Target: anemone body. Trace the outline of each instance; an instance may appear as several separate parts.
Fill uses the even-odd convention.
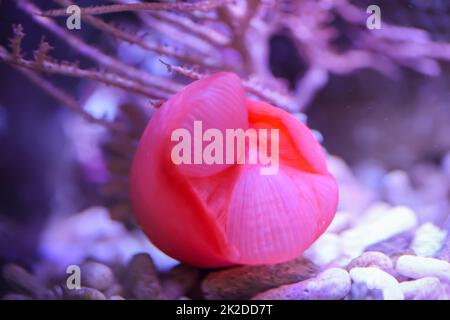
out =
[[[192,83],[170,99],[154,113],[139,143],[133,162],[130,179],[132,204],[139,223],[152,242],[168,255],[185,263],[202,267],[220,267],[238,264],[271,264],[290,260],[302,254],[326,229],[334,217],[338,198],[337,183],[327,170],[324,152],[307,127],[287,112],[263,102],[247,98],[239,78],[231,73],[217,73]],[[251,164],[174,164],[170,154],[174,144],[170,137],[175,129],[184,128],[193,133],[194,121],[202,121],[204,131],[210,128],[218,129],[225,134],[225,129],[279,129],[279,171],[272,175],[261,175],[261,163]],[[258,150],[245,150],[247,154]]]

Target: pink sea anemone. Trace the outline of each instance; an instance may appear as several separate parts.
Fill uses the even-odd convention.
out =
[[[154,113],[140,141],[131,170],[131,193],[132,203],[139,223],[152,242],[169,256],[189,264],[204,267],[218,267],[236,264],[272,264],[292,259],[303,253],[327,228],[335,214],[338,197],[337,183],[327,170],[324,152],[307,127],[287,112],[263,102],[247,98],[240,79],[233,73],[217,73],[192,83],[170,99]],[[201,121],[204,129],[217,129],[224,134],[226,129],[279,129],[279,170],[273,175],[262,175],[260,171],[263,163],[175,164],[170,156],[175,143],[171,140],[173,131],[182,127],[193,134],[194,121]],[[244,157],[257,151],[246,148]],[[258,145],[263,143],[270,144],[270,141],[258,141]]]

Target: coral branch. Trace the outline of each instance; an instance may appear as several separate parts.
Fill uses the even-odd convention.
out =
[[[195,56],[166,45],[156,44],[145,40],[140,37],[122,30],[96,17],[88,15],[82,15],[81,18],[94,27],[116,38],[127,42],[131,44],[134,44],[145,50],[152,51],[165,56],[174,58],[189,63],[203,65],[209,67],[215,67],[212,63],[203,56]],[[67,6],[72,4],[74,2],[67,0],[53,0],[62,6]]]
[[[42,71],[50,73],[93,80],[124,89],[128,92],[133,92],[152,99],[160,97],[159,92],[155,91],[148,87],[139,84],[117,75],[117,74],[92,70],[86,70],[78,68],[76,65],[70,64],[64,64],[52,62],[46,60],[39,64],[35,61],[28,60],[21,58],[15,57],[8,53],[5,48],[0,46],[0,61],[38,71]]]
[[[198,53],[204,56],[208,57],[208,59],[214,58],[217,62],[220,57],[220,51],[221,47],[217,47],[195,35],[188,33],[174,25],[168,22],[157,19],[151,15],[139,14],[139,17],[143,23],[145,27],[158,32],[162,34],[165,38],[173,40],[187,48],[191,51]],[[219,66],[222,62],[218,62]]]
[[[273,90],[268,89],[253,81],[247,80],[242,83],[249,93],[251,93],[261,99],[278,106],[288,111],[297,111],[301,109],[299,105],[298,107],[293,97],[287,94],[285,95]]]
[[[203,78],[205,75],[190,69],[180,66],[174,66],[160,59],[159,60],[160,62],[166,66],[168,71],[177,74],[184,76],[193,80],[197,80]]]
[[[50,31],[66,42],[72,48],[103,66],[109,68],[118,73],[123,77],[127,77],[131,80],[133,80],[154,88],[161,92],[159,96],[164,98],[168,96],[168,94],[179,91],[182,87],[173,81],[152,75],[129,66],[114,58],[105,54],[96,48],[88,44],[81,39],[71,34],[66,30],[57,25],[53,20],[40,16],[33,15],[41,10],[28,0],[18,0],[17,3],[19,7],[33,18],[36,22]]]
[[[18,66],[17,70],[24,74],[27,78],[44,91],[67,107],[83,116],[87,120],[93,123],[96,123],[111,129],[115,131],[124,131],[124,128],[118,124],[107,121],[100,119],[94,117],[83,109],[82,107],[77,101],[67,94],[42,77],[38,73]]]
[[[182,11],[187,12],[200,10],[201,11],[207,11],[227,4],[231,2],[230,0],[202,0],[204,1],[190,2],[181,2],[159,3],[152,2],[150,3],[141,3],[119,4],[106,5],[81,8],[81,13],[89,15],[97,15],[122,12],[151,11]],[[55,9],[42,12],[42,16],[66,16],[67,14],[65,9]]]
[[[39,48],[34,52],[34,56],[35,62],[39,65],[43,65],[44,61],[47,59],[48,55],[48,54],[53,48],[49,43],[45,41],[45,37],[43,36],[41,39],[39,46]]]
[[[200,25],[189,18],[179,15],[167,12],[157,12],[152,15],[166,21],[174,25],[178,26],[191,34],[199,36],[202,39],[216,46],[227,46],[230,42],[229,38],[223,34],[205,25]]]
[[[13,25],[13,31],[14,35],[10,40],[10,46],[13,53],[13,56],[16,57],[20,58],[22,56],[21,47],[22,41],[25,34],[24,34],[22,25],[18,24],[20,25]]]
[[[242,82],[247,91],[252,94],[268,102],[290,111],[297,110],[300,108],[295,107],[295,103],[294,98],[288,95],[284,95],[278,92],[268,89],[253,81],[247,80],[242,81]],[[198,80],[205,76],[205,75],[196,71],[195,70],[180,66],[174,66],[160,59],[160,62],[164,64],[170,72],[184,76],[193,80]]]

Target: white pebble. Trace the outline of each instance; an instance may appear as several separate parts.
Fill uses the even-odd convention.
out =
[[[357,257],[369,246],[377,243],[414,228],[417,224],[417,218],[414,212],[406,207],[400,206],[390,209],[387,213],[380,215],[379,219],[371,218],[369,222],[359,225],[352,229],[347,230],[341,233],[341,237],[346,253],[350,256]]]
[[[381,201],[377,201],[369,206],[360,217],[358,217],[357,221],[354,221],[356,227],[357,226],[367,224],[376,221],[385,216],[389,213],[392,208],[393,207],[389,204],[385,202]]]
[[[400,287],[404,295],[406,300],[434,300],[438,299],[440,295],[442,290],[440,280],[435,277],[426,277],[420,279],[411,281],[407,281],[400,283]]]
[[[303,123],[306,123],[307,121],[307,115],[303,113],[299,112],[295,112],[297,113],[293,113],[293,116],[297,119]]]
[[[431,223],[425,223],[417,230],[410,248],[419,256],[428,257],[432,257],[436,255],[443,246],[447,235],[447,232],[435,226]]]
[[[326,232],[329,233],[339,233],[348,227],[351,221],[352,217],[350,213],[346,211],[338,211],[333,219]]]
[[[331,233],[325,233],[306,251],[304,252],[304,256],[310,260],[315,264],[319,266],[324,266],[330,263],[337,258],[338,258],[341,253],[341,244],[339,236],[335,234]]]
[[[442,168],[444,172],[446,175],[450,176],[450,152],[448,152],[443,159],[442,164]]]
[[[81,266],[82,284],[84,286],[96,289],[102,291],[107,289],[111,287],[115,282],[115,278],[113,273],[111,269],[107,266],[101,263],[96,262],[92,261],[88,261]]]
[[[415,256],[409,255],[404,255],[399,257],[396,264],[396,269],[398,273],[404,276],[415,279],[426,277],[436,277],[444,281],[450,282],[450,263],[442,260],[432,258]]]
[[[349,274],[346,270],[339,268],[331,268],[324,271],[311,281],[310,280],[307,287],[311,292],[315,292],[317,294],[316,299],[341,299],[345,297],[349,291],[351,286],[351,282]]]
[[[384,300],[403,300],[404,296],[402,291],[397,280],[393,276],[386,272],[381,270],[381,269],[374,267],[357,268],[350,269],[350,276],[356,286],[361,285],[365,285],[369,291],[372,290],[380,290],[382,294]]]

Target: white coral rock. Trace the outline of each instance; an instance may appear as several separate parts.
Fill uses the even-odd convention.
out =
[[[435,277],[427,277],[411,281],[407,281],[400,283],[400,287],[404,295],[406,300],[434,300],[439,298],[442,290],[440,280]]]
[[[430,276],[439,278],[441,280],[445,281],[450,282],[450,263],[442,260],[432,258],[409,255],[404,255],[399,257],[396,264],[396,269],[398,273],[402,275],[410,278],[417,279]]]
[[[417,229],[415,236],[411,245],[411,249],[419,256],[432,257],[437,254],[444,244],[445,240],[447,236],[447,232],[437,227],[431,223],[426,223],[421,226]]]
[[[358,225],[354,228],[345,231],[341,234],[341,238],[344,248],[345,253],[350,257],[354,258],[362,254],[365,248],[377,243],[414,228],[417,224],[417,218],[415,213],[407,207],[400,206],[389,209],[387,212],[380,213],[377,217],[372,217],[362,224]]]
[[[361,291],[361,287],[365,287],[369,293],[372,291],[381,291],[382,297],[385,300],[404,300],[404,295],[401,289],[397,280],[393,276],[386,272],[380,269],[375,267],[357,268],[350,269],[350,276],[353,282],[352,291]],[[357,299],[366,298],[361,296],[356,296]]]

